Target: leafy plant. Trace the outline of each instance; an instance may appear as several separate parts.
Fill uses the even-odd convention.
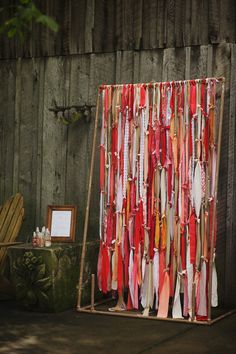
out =
[[[22,257],[18,257],[13,263],[13,267],[17,281],[16,284],[16,296],[26,307],[31,308],[37,305],[41,308],[45,308],[48,302],[49,298],[47,293],[50,288],[52,284],[50,277],[46,277],[46,266],[43,262],[41,256],[37,257],[30,251],[24,253]]]
[[[56,32],[59,30],[59,26],[55,20],[51,17],[44,14],[40,11],[32,0],[19,0],[18,4],[10,7],[14,9],[13,17],[5,21],[0,27],[0,33],[6,32],[8,37],[11,38],[17,35],[22,39],[23,39],[26,32],[30,30],[30,25],[33,21],[37,23],[41,24],[47,27],[54,32]],[[7,8],[1,8],[0,11],[3,12]]]

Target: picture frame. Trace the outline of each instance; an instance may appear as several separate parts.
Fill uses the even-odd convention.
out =
[[[77,207],[73,205],[48,205],[47,210],[47,228],[50,230],[52,242],[75,242],[75,234],[77,215]]]

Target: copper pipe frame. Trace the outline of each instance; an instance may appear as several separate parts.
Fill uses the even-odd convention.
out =
[[[95,279],[93,274],[92,281],[91,305],[81,307],[82,286],[83,279],[84,259],[85,259],[88,222],[92,180],[93,174],[94,162],[96,135],[98,120],[98,110],[99,106],[100,92],[103,88],[111,85],[100,86],[97,100],[95,124],[94,130],[93,143],[91,163],[89,181],[89,185],[87,203],[85,221],[82,252],[81,259],[80,273],[78,291],[77,311],[83,313],[90,313],[110,316],[114,316],[154,320],[202,325],[211,325],[228,316],[236,312],[236,308],[212,320],[211,317],[211,303],[212,281],[212,271],[214,247],[214,234],[216,210],[217,192],[218,187],[219,169],[221,146],[222,127],[224,99],[224,90],[225,78],[222,77],[215,79],[222,82],[221,96],[220,117],[218,139],[218,153],[217,158],[216,179],[214,195],[213,221],[211,239],[209,271],[208,294],[208,321],[199,321],[195,319],[195,313],[192,314],[192,318],[188,320],[184,319],[162,318],[146,316],[139,314],[126,313],[102,311],[103,310],[96,310],[94,307],[107,302],[107,300],[96,303],[94,303],[94,297]],[[122,85],[112,85],[117,87]],[[187,82],[192,80],[183,80]]]
[[[98,92],[96,107],[96,113],[94,127],[93,141],[91,159],[90,170],[88,188],[87,202],[86,206],[85,219],[83,236],[83,240],[81,256],[80,271],[78,287],[77,310],[81,307],[82,290],[83,284],[83,278],[84,266],[86,251],[86,246],[87,236],[88,226],[90,207],[91,194],[93,175],[94,165],[95,155],[96,141],[97,135],[99,106],[100,94],[100,89]]]
[[[236,313],[236,309],[231,310],[211,320],[200,321],[195,319],[193,321],[191,318],[187,319],[166,318],[159,318],[155,316],[145,316],[140,313],[133,313],[115,312],[111,312],[103,310],[98,310],[94,308],[92,311],[91,306],[92,305],[87,305],[89,306],[82,307],[79,309],[77,309],[77,312],[82,313],[101,315],[110,316],[115,316],[129,318],[133,318],[146,320],[163,321],[168,322],[183,323],[193,325],[203,325],[208,326],[212,325],[225,318],[235,313]],[[98,306],[102,304],[107,303],[107,300],[104,301],[104,300],[93,305]]]
[[[211,237],[210,242],[210,250],[209,271],[208,292],[208,309],[207,313],[208,315],[208,320],[211,321],[211,307],[212,285],[212,279],[213,265],[214,243],[214,238],[216,213],[217,195],[218,190],[219,170],[220,162],[221,144],[222,130],[223,118],[224,98],[225,82],[225,78],[222,78],[221,97],[220,96],[221,102],[220,106],[219,127],[218,136],[217,147],[218,151],[217,152],[216,173],[216,177],[214,195],[213,216],[213,220],[212,229],[210,237]]]

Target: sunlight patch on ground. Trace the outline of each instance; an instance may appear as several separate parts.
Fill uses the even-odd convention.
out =
[[[11,354],[15,351],[13,350],[26,349],[30,349],[30,348],[38,343],[38,338],[35,336],[25,336],[27,337],[20,338],[16,340],[13,342],[5,343],[0,349],[0,353],[9,354]]]

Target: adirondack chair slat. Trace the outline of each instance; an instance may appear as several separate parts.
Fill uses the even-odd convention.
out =
[[[23,199],[22,197],[18,192],[13,199],[9,208],[2,227],[0,233],[0,238],[2,241],[3,242],[7,242],[9,237],[8,230],[12,222],[13,224],[16,216],[16,221],[18,216],[18,215],[23,206]]]
[[[22,224],[24,213],[23,203],[23,199],[22,194],[18,193],[14,196],[9,198],[4,204],[1,208],[0,213],[0,274],[4,273],[5,262],[7,254],[7,247],[15,243],[15,241],[19,233]]]
[[[8,234],[5,236],[9,236],[7,237],[6,238],[6,242],[9,243],[16,239],[17,236],[21,227],[22,222],[24,214],[24,209],[22,208],[15,223],[13,228],[9,230]],[[1,248],[0,251],[0,273],[4,273],[5,261],[7,254],[7,248]]]
[[[0,239],[1,243],[3,241],[2,238],[4,236],[1,231],[2,231],[3,226],[4,228],[4,223],[8,214],[9,209],[11,206],[13,199],[13,197],[10,198],[6,201],[2,207],[2,209],[0,215]]]
[[[19,216],[21,216],[21,222],[24,214],[23,203],[23,198],[22,196],[19,200],[13,215],[6,231],[5,238],[4,242],[9,242],[16,238],[17,234],[16,236],[13,232],[16,226],[17,226],[17,231],[19,231],[19,227],[16,225],[19,225]],[[21,227],[21,224],[20,225]]]

